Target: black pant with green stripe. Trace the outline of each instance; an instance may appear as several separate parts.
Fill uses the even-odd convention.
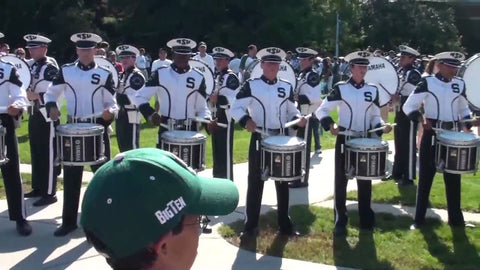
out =
[[[227,117],[224,109],[219,108],[217,111],[217,119],[218,123],[227,124],[227,128],[218,127],[211,135],[212,141],[213,163],[213,176],[221,178],[227,178],[233,181],[233,142],[234,124],[234,120],[227,121]]]
[[[42,114],[38,109],[34,109],[29,119],[29,132],[30,148],[32,171],[32,189],[39,191],[41,196],[52,195],[56,195],[57,183],[57,177],[60,172],[60,166],[55,166],[56,150],[55,128],[59,125],[59,121],[47,122]]]
[[[397,124],[394,129],[394,134],[395,152],[392,173],[393,178],[399,180],[408,181],[416,178],[416,142],[417,124],[410,120],[401,109],[395,113],[395,123]],[[402,107],[407,97],[402,97],[400,109]]]
[[[23,194],[22,181],[19,169],[19,164],[18,143],[15,131],[15,126],[13,118],[7,114],[0,114],[1,125],[6,129],[5,137],[6,157],[10,160],[1,166],[1,170],[4,183],[9,215],[10,220],[21,220],[25,218],[24,196]]]
[[[120,152],[124,152],[130,150],[139,148],[139,144],[140,126],[139,124],[135,124],[129,123],[128,113],[126,108],[121,107],[118,113],[118,117],[116,120],[116,132],[117,140]]]

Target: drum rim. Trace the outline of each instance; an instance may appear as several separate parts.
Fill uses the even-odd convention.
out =
[[[371,149],[375,149],[382,150],[389,147],[388,142],[382,139],[368,138],[355,138],[353,139],[348,140],[345,142],[345,146],[354,149],[367,149],[367,150]],[[356,141],[357,140],[363,140],[376,141],[380,141],[381,145],[373,145],[375,146],[369,145],[370,146],[362,145],[358,146],[356,145],[352,145],[352,141]]]
[[[467,137],[470,133],[459,132],[453,131],[446,131],[436,135],[436,138],[437,142],[443,145],[456,147],[454,146],[469,146],[467,145],[473,146],[478,145],[480,142],[480,137],[475,135],[472,132],[473,137],[469,140],[468,141],[464,140],[455,140],[452,138],[446,138],[441,135],[450,134],[457,134],[462,133],[467,135]]]
[[[56,133],[61,136],[66,136],[85,135],[98,135],[103,134],[105,129],[102,125],[91,123],[69,123],[61,125],[60,125],[56,127]],[[85,130],[77,129],[67,129],[66,126],[73,126],[76,125],[90,126],[90,129],[83,129]]]
[[[207,137],[202,133],[201,132],[193,131],[172,130],[171,130],[162,132],[161,139],[166,139],[168,142],[168,139],[172,138],[175,139],[185,139],[189,141],[195,141],[206,140]],[[187,132],[199,137],[193,137],[195,136],[189,137],[183,137],[181,138],[173,136],[168,136],[171,134],[182,134],[180,133],[186,134]]]
[[[22,88],[25,84],[25,88],[23,89],[27,89],[30,85],[32,81],[32,76],[30,71],[30,67],[26,61],[14,55],[12,55],[6,54],[8,55],[4,55],[0,56],[0,59],[6,57],[14,57],[18,60],[22,62],[27,68],[29,76],[28,81],[28,85],[27,83],[22,81]],[[10,63],[8,60],[4,60],[5,62]]]
[[[248,65],[245,69],[246,72],[247,70],[249,75],[248,79],[252,79],[251,74],[256,65],[261,62],[259,59],[255,59],[253,62]],[[294,90],[296,89],[297,85],[297,80],[295,74],[295,70],[292,65],[284,60],[282,60],[281,64],[285,63],[286,64],[289,66],[294,73],[295,80],[292,82],[288,81],[292,86]],[[252,66],[251,69],[247,69],[251,66]]]
[[[198,62],[204,65],[210,73],[211,77],[213,80],[213,84],[212,88],[210,92],[208,91],[207,90],[207,94],[212,94],[215,89],[215,78],[214,73],[208,65],[204,62],[200,60],[196,59],[189,59],[189,63],[191,61]],[[191,68],[194,69],[194,67]],[[202,74],[203,76],[203,71]]]

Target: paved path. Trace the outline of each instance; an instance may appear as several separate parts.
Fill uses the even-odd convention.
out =
[[[86,241],[80,229],[76,231],[67,237],[59,238],[53,237],[53,232],[61,220],[63,192],[58,193],[59,202],[48,207],[38,208],[31,205],[35,199],[25,199],[28,218],[33,226],[33,234],[28,237],[21,237],[16,234],[15,223],[8,220],[6,200],[0,200],[0,270],[7,269],[35,270],[40,269],[110,269],[103,257],[96,252]],[[338,267],[295,260],[261,255],[239,249],[225,241],[217,232],[217,228],[224,223],[228,223],[244,218],[243,213],[245,209],[247,182],[248,163],[234,165],[235,182],[239,188],[240,200],[237,211],[225,217],[218,217],[212,219],[213,233],[201,236],[197,258],[192,269],[233,269],[237,270],[272,269],[343,269]],[[333,195],[334,150],[326,150],[320,157],[316,155],[312,158],[313,169],[311,169],[310,186],[307,188],[290,190],[291,205],[310,204],[332,207],[334,202],[326,200]],[[276,199],[273,181],[268,181],[265,185],[261,211],[264,213],[276,208]],[[374,210],[378,212],[388,212],[396,214],[413,214],[413,208],[407,207],[374,204]],[[480,221],[480,214],[464,214],[467,221]],[[427,213],[435,217],[440,217],[444,220],[444,209]],[[356,181],[349,181],[348,190],[356,190]],[[84,172],[84,181],[89,181],[92,173]],[[29,173],[29,165],[22,165],[22,172]],[[211,176],[211,170],[206,170],[201,175]],[[348,202],[350,208],[357,202]]]

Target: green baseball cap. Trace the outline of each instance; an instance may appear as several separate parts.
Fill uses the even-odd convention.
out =
[[[239,196],[238,191],[234,183],[227,179],[200,177],[182,161],[170,152],[152,148],[142,148],[121,153],[98,169],[86,190],[82,205],[81,226],[92,233],[107,246],[107,256],[114,258],[122,258],[135,253],[159,239],[173,228],[180,222],[183,215],[225,215],[234,211],[237,207]]]

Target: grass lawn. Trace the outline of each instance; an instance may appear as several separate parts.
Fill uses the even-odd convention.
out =
[[[373,186],[372,193],[372,201],[374,202],[396,204],[415,206],[416,197],[416,186],[404,187],[398,187],[393,180],[387,182],[378,184]],[[477,195],[480,193],[480,186],[479,175],[475,175],[467,174],[462,176],[461,191],[462,205],[462,209],[468,211],[480,213],[480,196]],[[445,191],[445,187],[442,174],[437,173],[434,179],[430,195],[430,203],[432,208],[442,208],[446,209],[447,205]],[[352,200],[357,200],[357,191],[352,191],[347,193],[347,199]],[[417,185],[419,180],[414,180]]]
[[[412,222],[411,216],[395,216],[388,214],[376,214],[377,227],[373,232],[359,231],[358,211],[349,211],[348,237],[344,238],[333,238],[333,210],[324,208],[303,206],[293,206],[290,211],[291,218],[299,231],[307,235],[294,239],[290,239],[276,235],[278,229],[276,211],[270,212],[260,217],[260,234],[258,238],[242,243],[242,247],[256,252],[273,256],[303,260],[327,264],[364,269],[477,269],[480,264],[480,229],[453,229],[437,220],[428,219],[425,228],[421,230],[410,231],[409,227]],[[230,242],[237,246],[241,245],[238,236],[243,227],[243,222],[239,221],[232,224],[222,226],[219,231]]]
[[[248,161],[248,151],[250,139],[250,133],[248,132],[237,124],[236,125],[234,135],[234,163],[240,163]],[[22,163],[31,163],[30,154],[30,150],[28,128],[28,119],[29,115],[25,112],[21,127],[16,130],[19,143],[19,149],[20,159]],[[142,118],[141,126],[140,143],[140,147],[155,147],[156,145],[158,128],[146,122]],[[330,132],[323,132],[321,139],[322,149],[328,149],[333,148],[335,144],[335,136],[331,135]],[[115,131],[115,123],[112,124],[113,132],[110,137],[111,139],[111,148],[112,156],[115,156],[119,151]],[[206,163],[207,168],[212,168],[212,155],[211,142],[210,138],[207,140]],[[62,118],[61,123],[66,123],[66,115],[67,115],[65,106],[62,106]],[[384,139],[389,140],[393,139],[393,131],[392,133],[384,135]],[[335,109],[332,113],[333,119],[337,120],[337,113]],[[389,120],[392,123],[394,114],[390,113]],[[314,145],[312,140],[312,146],[311,151],[314,151]]]
[[[23,181],[23,189],[24,193],[30,192],[31,190],[31,174],[21,174]],[[3,179],[0,173],[0,199],[5,199],[5,189]],[[63,178],[59,178],[57,182],[57,190],[63,190]]]

